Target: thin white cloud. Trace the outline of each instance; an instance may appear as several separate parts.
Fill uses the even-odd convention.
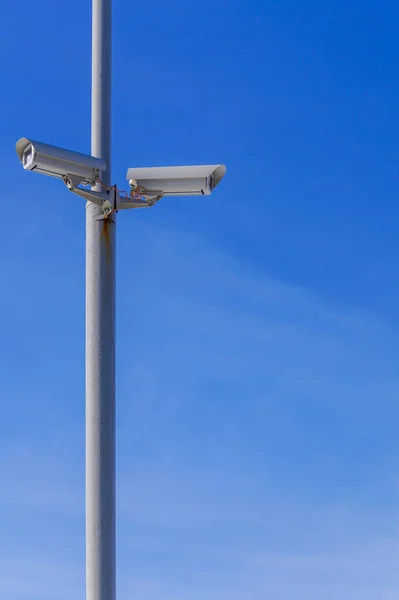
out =
[[[134,243],[146,250],[146,261],[136,261],[134,271],[121,272],[119,297],[118,388],[118,516],[119,600],[142,596],[154,600],[244,599],[259,600],[392,600],[399,592],[395,570],[397,558],[397,479],[391,423],[397,421],[397,393],[398,331],[381,317],[366,310],[333,305],[307,291],[273,280],[257,270],[247,274],[245,266],[211,249],[200,238],[143,226]],[[62,430],[37,441],[34,427],[25,438],[8,433],[9,456],[0,462],[0,471],[7,484],[0,500],[0,509],[14,518],[23,512],[45,529],[59,519],[58,536],[65,526],[75,531],[83,527],[83,404],[80,417],[64,412]],[[36,600],[36,596],[66,600],[84,597],[79,567],[71,559],[72,590],[64,581],[70,576],[56,570],[62,557],[52,555],[53,537],[42,540],[36,528],[32,535],[40,542],[37,559],[47,567],[28,574],[19,581],[11,559],[0,595],[15,600]],[[70,535],[65,535],[65,558],[76,549]],[[58,410],[46,415],[47,423],[60,422]],[[11,540],[11,526],[5,522],[3,540]],[[57,381],[47,389],[57,397]],[[8,551],[0,539],[0,558]]]

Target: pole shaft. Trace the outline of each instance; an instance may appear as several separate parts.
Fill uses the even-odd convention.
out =
[[[103,210],[89,201],[86,207],[86,600],[115,600],[115,214],[109,219],[103,219]],[[92,33],[92,155],[104,159],[107,165],[107,171],[101,174],[101,181],[107,185],[111,183],[111,98],[112,0],[93,0]]]

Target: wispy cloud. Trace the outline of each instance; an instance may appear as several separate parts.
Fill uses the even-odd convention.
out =
[[[134,240],[137,247],[146,248],[146,261],[135,261],[133,272],[123,260],[119,281],[118,394],[118,531],[119,597],[145,596],[153,600],[267,598],[283,600],[391,600],[399,591],[395,570],[397,551],[397,471],[394,461],[396,450],[398,331],[381,316],[355,307],[336,306],[309,291],[274,280],[266,274],[209,247],[200,237],[142,225]],[[83,538],[83,404],[74,403],[69,413],[64,404],[64,392],[54,379],[46,390],[65,408],[46,412],[46,425],[58,426],[53,435],[38,438],[34,427],[25,435],[8,434],[9,455],[0,465],[6,487],[0,499],[1,512],[10,515],[10,522],[3,521],[4,539],[0,555],[6,558],[15,520],[21,515],[38,547],[35,559],[45,566],[17,579],[18,566],[10,564],[0,594],[13,600],[48,598],[82,598]],[[119,254],[127,256],[131,244],[123,237]],[[15,556],[18,545],[24,542],[22,527],[12,548]],[[58,538],[63,547],[58,555],[51,551]],[[11,395],[21,383],[7,381]],[[75,276],[72,268],[66,275],[65,286]],[[69,574],[57,571],[64,560]],[[70,574],[74,593],[65,583]],[[52,530],[44,540],[40,532]],[[72,558],[78,551],[81,563]]]

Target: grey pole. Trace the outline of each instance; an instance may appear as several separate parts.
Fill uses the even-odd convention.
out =
[[[115,600],[115,212],[110,219],[105,219],[102,209],[89,201],[86,207],[86,600]],[[92,155],[105,159],[108,171],[101,173],[101,181],[109,187],[111,180],[111,92],[112,0],[93,0],[92,7]]]

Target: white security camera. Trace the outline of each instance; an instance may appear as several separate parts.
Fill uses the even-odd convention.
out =
[[[142,197],[149,201],[156,201],[165,196],[193,196],[210,195],[215,188],[225,175],[226,169],[224,165],[208,165],[204,166],[155,167],[145,168],[130,168],[127,172],[127,178],[133,191],[137,189]]]
[[[70,187],[76,186],[80,184],[87,186],[95,184],[99,177],[101,171],[107,170],[105,162],[101,159],[40,142],[35,141],[25,138],[21,138],[16,145],[17,154],[24,168],[33,171],[46,175],[62,179]]]

